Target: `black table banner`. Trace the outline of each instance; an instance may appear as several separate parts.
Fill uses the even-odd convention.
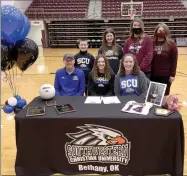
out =
[[[57,104],[71,104],[77,112],[58,115],[54,107],[46,107],[46,113],[44,116],[26,117],[27,108],[46,104],[40,97],[37,97],[15,117],[17,153],[15,165],[15,169],[16,175],[25,175],[29,176],[48,175],[59,173],[67,175],[78,174],[88,174],[92,173],[103,174],[120,174],[124,176],[132,175],[137,176],[150,175],[169,174],[173,176],[183,176],[184,152],[184,132],[182,118],[180,114],[176,112],[167,117],[158,116],[154,115],[155,106],[151,108],[149,114],[145,116],[120,112],[121,110],[128,101],[133,100],[139,102],[143,102],[144,98],[132,96],[134,97],[118,97],[122,104],[111,104],[107,105],[103,104],[84,104],[86,97],[55,97]]]

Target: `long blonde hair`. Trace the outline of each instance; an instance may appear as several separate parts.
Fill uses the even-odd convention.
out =
[[[164,23],[162,22],[163,23],[159,23],[156,27],[154,33],[153,40],[155,44],[158,40],[157,33],[157,32],[160,27],[163,27],[165,31],[165,40],[163,44],[163,48],[164,50],[168,50],[168,45],[174,42],[175,41],[171,39],[170,31],[168,26]]]

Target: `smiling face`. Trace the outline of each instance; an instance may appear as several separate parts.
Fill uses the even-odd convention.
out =
[[[106,36],[106,40],[107,44],[112,44],[112,43],[114,39],[114,35],[111,33],[107,33]]]
[[[80,41],[79,46],[80,50],[84,52],[87,51],[88,47],[88,42],[86,41]]]
[[[65,67],[68,69],[74,68],[75,60],[71,58],[67,58],[63,60]]]
[[[129,73],[131,73],[133,69],[135,63],[134,62],[134,61],[133,57],[130,56],[126,56],[123,62],[124,67],[126,72]]]
[[[97,62],[97,66],[99,70],[99,71],[103,71],[105,68],[106,63],[105,62],[104,58],[100,57]]]

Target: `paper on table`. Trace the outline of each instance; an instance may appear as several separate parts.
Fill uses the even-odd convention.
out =
[[[103,103],[106,104],[117,104],[121,103],[117,96],[111,96],[109,97],[102,97]]]
[[[85,104],[101,104],[102,100],[100,96],[88,96],[85,101]]]
[[[148,102],[144,103],[138,103],[134,101],[130,101],[126,103],[124,107],[123,107],[121,111],[123,112],[130,113],[145,115],[146,115],[148,114],[150,109],[153,105],[153,104]]]

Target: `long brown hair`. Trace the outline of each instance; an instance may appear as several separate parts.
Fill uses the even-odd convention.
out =
[[[126,57],[129,56],[133,58],[134,64],[133,69],[131,74],[134,75],[138,75],[140,70],[140,69],[137,62],[136,57],[136,56],[130,53],[128,53],[124,55],[121,61],[121,63],[119,71],[120,76],[126,76],[126,71],[123,63]]]
[[[98,63],[99,58],[103,58],[105,62],[105,66],[104,71],[105,79],[110,80],[111,79],[111,75],[110,66],[108,60],[105,55],[101,54],[97,55],[99,56],[96,56],[94,63],[94,65],[92,71],[92,77],[94,81],[98,78],[98,74],[99,70],[97,65]]]
[[[142,30],[142,36],[144,33],[144,24],[142,20],[143,19],[141,19],[137,17],[138,18],[133,19],[130,25],[130,37],[128,38],[130,38],[134,37],[133,28],[134,21],[135,22],[139,22],[140,24],[140,26]]]
[[[112,44],[112,49],[113,51],[117,51],[116,42],[116,36],[114,30],[112,28],[108,28],[104,31],[103,35],[102,46],[102,54],[104,54],[105,53],[107,49],[106,50],[107,46],[106,36],[108,33],[112,33],[114,37]]]
[[[153,40],[155,44],[158,40],[157,33],[157,32],[160,27],[163,27],[166,35],[165,36],[165,40],[163,44],[163,48],[164,50],[168,50],[168,45],[174,42],[171,38],[169,27],[164,23],[162,22],[163,23],[159,23],[156,27],[154,33]]]

